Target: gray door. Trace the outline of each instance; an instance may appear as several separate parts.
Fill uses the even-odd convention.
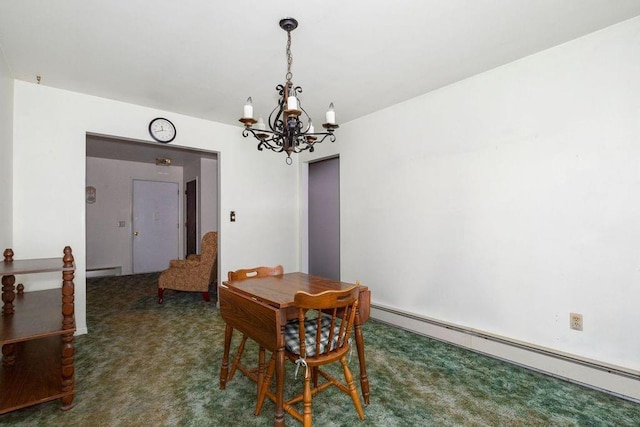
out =
[[[309,273],[336,280],[340,280],[340,211],[339,158],[333,158],[309,164],[308,198],[309,222]]]

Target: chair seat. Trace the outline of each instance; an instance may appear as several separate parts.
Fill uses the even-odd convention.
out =
[[[286,324],[284,330],[285,347],[288,352],[299,355],[300,351],[299,323],[296,318]],[[306,356],[311,357],[316,356],[316,339],[318,322],[316,317],[312,319],[306,319],[304,323],[305,329],[305,336]],[[320,353],[325,353],[330,334],[331,316],[323,315],[321,320]],[[335,324],[334,331],[330,351],[335,349],[339,340],[340,324]]]

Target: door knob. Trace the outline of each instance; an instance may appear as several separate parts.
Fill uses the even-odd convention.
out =
[[[134,236],[138,236],[139,233],[136,231],[134,232]]]

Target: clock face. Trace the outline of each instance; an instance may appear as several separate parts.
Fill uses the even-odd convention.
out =
[[[156,118],[150,122],[149,127],[149,132],[153,139],[157,141],[162,143],[166,143],[170,142],[174,139],[176,135],[176,131],[175,127],[168,119],[162,118]]]

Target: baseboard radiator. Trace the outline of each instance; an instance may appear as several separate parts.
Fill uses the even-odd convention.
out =
[[[640,403],[640,372],[616,366],[520,341],[422,316],[377,304],[371,304],[371,317],[384,323],[422,335],[462,347],[510,363],[548,375],[556,377]]]
[[[122,274],[122,268],[119,266],[113,266],[111,267],[103,267],[87,269],[85,275],[86,278],[102,277],[109,276],[118,276]]]

